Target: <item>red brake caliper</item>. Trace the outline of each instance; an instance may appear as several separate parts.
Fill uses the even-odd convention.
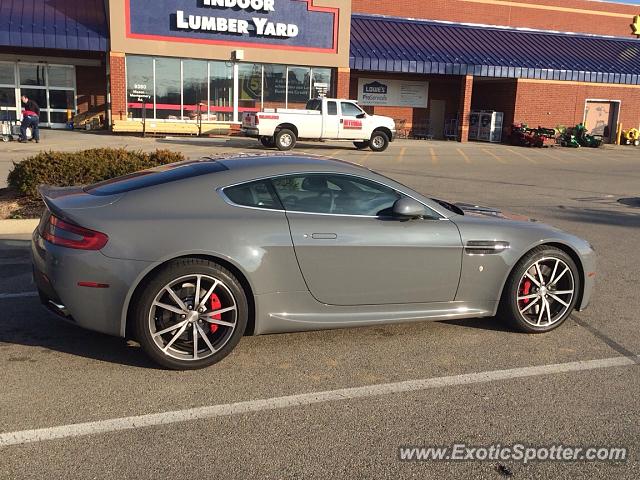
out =
[[[532,283],[530,280],[526,280],[523,285],[522,292],[522,296],[527,296],[530,294]],[[530,300],[531,299],[525,299],[522,301],[526,304],[528,304]]]
[[[218,296],[213,292],[210,297],[210,307],[212,311],[216,311],[221,309],[222,305],[220,300]],[[218,330],[219,326],[215,324],[210,324],[210,332],[213,334]],[[213,319],[217,320],[221,320],[221,313],[212,317]]]

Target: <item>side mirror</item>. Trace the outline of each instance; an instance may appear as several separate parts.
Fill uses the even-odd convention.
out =
[[[396,201],[393,207],[393,212],[395,216],[407,219],[411,219],[420,218],[426,216],[428,212],[425,206],[419,202],[413,199],[408,197],[404,197]]]
[[[366,113],[362,113],[356,116],[357,119],[362,119],[366,118]]]

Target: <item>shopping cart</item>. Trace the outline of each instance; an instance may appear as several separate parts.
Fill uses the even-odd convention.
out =
[[[11,140],[18,140],[21,134],[20,130],[21,126],[21,122],[16,120],[11,120],[10,117],[9,110],[2,110],[0,113],[0,138],[3,142],[7,142]],[[32,136],[32,129],[27,127],[26,135],[29,140]]]

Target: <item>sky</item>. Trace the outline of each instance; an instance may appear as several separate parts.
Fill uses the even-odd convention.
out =
[[[640,5],[640,0],[595,0],[598,1],[605,1],[609,3],[619,3],[636,5]]]

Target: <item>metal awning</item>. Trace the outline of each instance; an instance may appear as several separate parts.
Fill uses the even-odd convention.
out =
[[[108,46],[108,27],[104,0],[0,0],[0,46],[107,52]]]
[[[626,84],[640,84],[640,40],[620,38],[449,23],[354,14],[352,18],[351,35],[350,65],[352,69],[369,71],[436,74],[471,75],[485,77],[516,78]]]

